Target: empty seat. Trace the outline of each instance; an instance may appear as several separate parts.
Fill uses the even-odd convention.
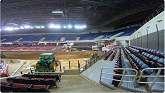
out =
[[[25,84],[15,83],[13,83],[11,89],[12,92],[25,92],[27,88],[29,85]]]
[[[160,58],[156,61],[159,63],[164,64],[164,59],[162,58]]]
[[[8,83],[10,82],[0,82],[1,92],[9,92],[11,88],[12,87],[8,85],[11,85],[12,83],[13,82]]]
[[[49,86],[50,85],[35,85],[31,84],[27,89],[28,92],[51,92],[48,90]]]

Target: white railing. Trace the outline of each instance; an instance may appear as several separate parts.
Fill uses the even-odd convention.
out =
[[[135,81],[137,77],[138,72],[137,71],[137,70],[130,68],[111,68],[103,67],[101,70],[100,81],[101,83],[101,79],[105,79],[110,80],[119,81],[121,82],[117,85],[120,87],[121,83],[124,82],[130,82],[130,83]],[[103,69],[109,69],[113,70],[118,69],[119,70],[123,70],[123,74],[119,74],[109,73],[103,72]],[[111,78],[102,77],[102,74],[113,75],[117,75],[122,76],[121,79],[122,80],[119,80]],[[125,75],[125,71],[127,70],[131,70],[135,72],[135,75]],[[133,77],[135,78],[131,81],[127,81],[122,79],[126,76],[126,77],[130,76],[128,77]]]
[[[165,82],[156,82],[157,78],[160,77],[165,77],[164,75],[160,75],[161,70],[164,70],[165,68],[145,68],[147,69],[143,69],[141,73],[137,82],[138,83],[147,83],[152,85],[148,88],[148,90],[152,90],[151,89],[154,84],[164,84]],[[155,74],[157,75],[143,75],[143,72],[146,70],[157,70],[159,71]],[[144,82],[140,81],[142,77],[155,77],[155,79],[151,82],[146,82],[148,81]]]

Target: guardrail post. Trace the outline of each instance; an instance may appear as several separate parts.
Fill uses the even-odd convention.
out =
[[[91,67],[91,63],[90,61],[90,65]],[[93,62],[93,61],[92,60],[92,62]]]
[[[60,64],[60,72],[62,72],[61,69],[61,61]]]
[[[70,68],[70,60],[69,62],[69,70]]]
[[[160,75],[161,69],[159,69],[155,78],[152,84],[148,89],[149,90],[151,90],[152,87],[155,83],[159,75]]]
[[[125,68],[120,82],[118,85],[120,87],[125,74]]]
[[[78,59],[78,68],[80,68],[80,64]]]

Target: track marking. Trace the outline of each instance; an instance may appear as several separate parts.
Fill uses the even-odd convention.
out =
[[[89,82],[95,85],[97,84],[93,81],[92,81],[86,77],[81,74],[78,74]]]

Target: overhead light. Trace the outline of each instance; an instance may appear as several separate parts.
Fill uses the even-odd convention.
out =
[[[66,28],[66,26],[63,27]]]
[[[55,25],[54,28],[61,28],[61,26],[59,25]]]
[[[10,31],[14,30],[13,27],[6,27],[5,29],[6,31]]]
[[[71,24],[70,26],[69,24],[68,28],[72,28]]]
[[[83,29],[83,26],[78,27],[81,29]]]
[[[45,28],[45,26],[41,26],[41,28]]]
[[[79,29],[81,27],[79,26],[75,26],[76,29]]]
[[[14,30],[19,30],[21,28],[14,28]]]
[[[54,28],[54,25],[52,24],[48,27],[50,28]]]
[[[20,28],[23,29],[25,28],[21,26]]]
[[[24,28],[28,29],[32,27],[29,26],[24,26]]]

